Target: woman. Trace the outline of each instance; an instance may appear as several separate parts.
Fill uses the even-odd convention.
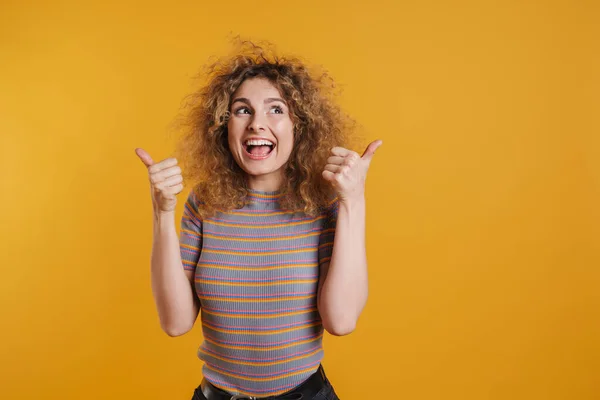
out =
[[[332,85],[326,74],[315,80],[300,60],[273,57],[252,44],[234,56],[217,62],[209,68],[207,85],[192,97],[186,118],[188,131],[181,141],[180,152],[193,189],[186,201],[178,239],[174,221],[176,197],[183,189],[182,171],[173,157],[156,163],[143,149],[135,150],[148,169],[154,212],[154,235],[151,264],[152,288],[162,328],[170,336],[182,335],[192,328],[200,310],[204,340],[198,351],[199,358],[204,361],[202,384],[195,391],[193,399],[338,399],[321,366],[323,329],[334,335],[345,335],[353,331],[367,298],[367,267],[365,245],[365,179],[370,162],[381,141],[372,142],[361,156],[343,147],[350,124],[329,96]]]

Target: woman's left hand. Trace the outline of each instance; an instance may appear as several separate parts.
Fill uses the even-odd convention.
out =
[[[382,144],[382,140],[376,140],[368,145],[362,156],[355,152],[341,147],[334,147],[331,151],[331,156],[328,158],[327,163],[322,174],[325,180],[331,183],[338,195],[340,201],[346,201],[355,199],[359,200],[363,199],[366,176],[370,163],[377,148]]]

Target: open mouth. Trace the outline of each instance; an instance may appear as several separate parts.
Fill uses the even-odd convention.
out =
[[[257,158],[263,158],[268,156],[272,152],[275,147],[274,143],[268,140],[264,139],[249,139],[244,142],[244,148],[248,154]]]

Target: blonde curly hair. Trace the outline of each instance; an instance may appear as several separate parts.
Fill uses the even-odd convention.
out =
[[[355,126],[354,121],[342,112],[334,100],[337,86],[326,72],[322,71],[316,76],[310,73],[306,64],[297,58],[276,56],[273,51],[248,41],[240,41],[234,55],[219,59],[208,65],[201,77],[207,81],[201,88],[187,97],[178,125],[182,132],[176,155],[182,164],[186,183],[192,186],[199,201],[199,212],[201,217],[211,216],[218,210],[239,209],[246,204],[249,191],[245,172],[238,166],[230,152],[227,139],[231,97],[244,80],[251,78],[264,78],[269,80],[279,91],[289,106],[294,135],[293,149],[285,168],[285,179],[281,189],[280,206],[285,209],[302,211],[309,215],[317,215],[333,198],[331,186],[321,176],[331,149],[336,146],[345,146]]]

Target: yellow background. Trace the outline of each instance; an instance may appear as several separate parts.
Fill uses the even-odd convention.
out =
[[[385,141],[371,165],[368,186],[368,254],[370,265],[370,300],[355,333],[344,338],[327,337],[325,367],[342,399],[600,399],[600,242],[599,7],[596,1],[405,1],[225,2],[46,2],[4,1],[0,7],[1,322],[0,389],[1,399],[189,399],[201,376],[196,351],[202,337],[199,326],[182,338],[168,338],[159,328],[149,285],[151,210],[145,169],[134,153],[134,147],[145,147],[156,160],[171,155],[175,141],[166,133],[184,95],[192,91],[192,77],[210,56],[229,53],[231,36],[273,41],[280,49],[326,67],[343,88],[342,106],[364,126],[363,146],[378,137]]]

